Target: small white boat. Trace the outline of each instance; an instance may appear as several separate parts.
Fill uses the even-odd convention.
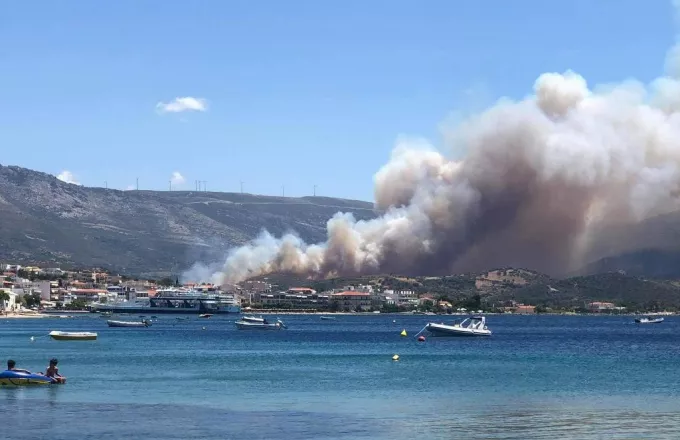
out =
[[[91,332],[71,332],[55,331],[51,331],[49,334],[50,337],[56,340],[97,340],[97,333]]]
[[[336,317],[333,316],[329,316],[323,315],[319,318],[322,320],[336,320]]]
[[[428,323],[424,329],[431,333],[434,336],[491,336],[492,332],[486,325],[486,319],[482,316],[473,316],[463,320],[462,322],[453,324],[435,323]]]
[[[644,324],[653,324],[660,323],[664,321],[663,317],[654,318],[646,317],[642,317],[640,318],[635,318],[635,322],[637,323]]]
[[[151,326],[151,322],[149,320],[135,321],[126,321],[108,320],[107,323],[109,327],[147,327]]]
[[[236,327],[240,330],[278,330],[287,328],[283,322],[279,319],[272,323],[268,322],[265,318],[260,317],[244,316],[235,322]]]
[[[207,313],[205,314],[201,314],[200,313],[199,318],[209,318],[213,316],[212,314]]]

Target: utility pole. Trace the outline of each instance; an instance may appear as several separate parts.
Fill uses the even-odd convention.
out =
[[[313,195],[315,198],[316,194],[316,190],[317,186],[315,183],[313,186]]]
[[[108,189],[108,183],[109,182],[105,181],[105,189]]]
[[[169,191],[172,191],[172,180],[170,180],[169,183]]]
[[[240,191],[242,195],[243,193],[243,186],[244,182],[242,181],[240,181]]]
[[[203,191],[206,191],[207,193],[207,181],[202,181],[203,183]]]
[[[285,187],[286,186],[282,185],[282,197],[285,197]]]
[[[137,176],[136,181],[136,189],[138,192],[139,188],[139,179]]]

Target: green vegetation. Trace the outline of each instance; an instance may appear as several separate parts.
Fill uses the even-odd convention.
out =
[[[89,307],[88,306],[86,301],[82,299],[75,299],[77,300],[73,300],[70,304],[68,304],[67,308],[71,310],[85,310]]]
[[[24,295],[21,297],[21,301],[24,306],[28,308],[39,307],[40,305],[41,299],[41,295],[38,293],[33,293],[29,295]]]
[[[4,306],[5,302],[10,300],[10,296],[9,293],[3,290],[0,290],[0,302],[3,306],[4,309]]]
[[[418,295],[427,294],[437,301],[449,301],[453,309],[462,308],[487,311],[496,310],[513,302],[535,305],[537,313],[580,309],[585,310],[588,303],[596,301],[611,302],[618,306],[625,307],[630,311],[643,311],[680,310],[680,280],[654,279],[627,275],[617,272],[613,272],[562,279],[553,279],[546,275],[523,269],[502,268],[496,270],[493,277],[484,278],[484,274],[466,274],[436,277],[432,276],[401,277],[394,274],[356,277],[342,277],[312,281],[299,277],[287,275],[268,276],[268,281],[277,283],[276,289],[284,290],[296,286],[308,286],[320,292],[342,288],[346,286],[371,285],[377,290],[412,291]],[[436,309],[434,302],[426,301],[417,308],[422,312]],[[381,311],[386,313],[406,310],[395,305],[383,305]],[[486,281],[477,287],[476,280]]]

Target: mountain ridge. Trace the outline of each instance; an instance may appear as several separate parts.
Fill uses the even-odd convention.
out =
[[[327,237],[327,221],[340,211],[352,213],[357,220],[369,220],[381,214],[371,202],[320,196],[284,197],[237,193],[194,191],[123,190],[88,187],[62,182],[53,175],[16,166],[0,166],[0,260],[23,264],[27,263],[74,267],[99,267],[131,275],[155,277],[180,274],[197,262],[212,264],[222,263],[229,248],[247,243],[265,230],[277,237],[291,231],[309,243],[324,242]],[[636,276],[680,278],[680,211],[655,217],[628,227],[618,226],[601,231],[593,247],[598,255],[587,260],[581,269],[567,275],[574,276],[620,271]]]
[[[325,223],[339,211],[351,212],[357,219],[373,219],[378,213],[369,202],[327,197],[280,197],[235,193],[183,191],[122,190],[86,187],[62,182],[52,175],[15,166],[0,166],[0,260],[83,267],[101,267],[137,275],[159,275],[180,272],[198,261],[216,262],[222,260],[229,248],[247,243],[264,230],[276,235],[293,231],[307,242],[325,241],[326,236]]]

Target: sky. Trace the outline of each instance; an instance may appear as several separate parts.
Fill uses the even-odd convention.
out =
[[[86,186],[132,189],[139,178],[139,189],[169,190],[195,190],[195,180],[206,181],[207,191],[241,191],[258,194],[296,196],[316,195],[373,200],[373,175],[386,163],[399,137],[425,137],[448,155],[462,154],[442,144],[442,133],[464,117],[484,109],[503,96],[518,100],[530,93],[540,73],[575,70],[593,84],[619,82],[631,77],[647,83],[661,74],[667,49],[675,42],[676,26],[670,2],[629,0],[573,0],[569,2],[541,2],[534,0],[430,0],[421,2],[401,0],[177,1],[120,0],[108,2],[66,0],[59,2],[3,2],[0,15],[0,163],[43,171]]]

